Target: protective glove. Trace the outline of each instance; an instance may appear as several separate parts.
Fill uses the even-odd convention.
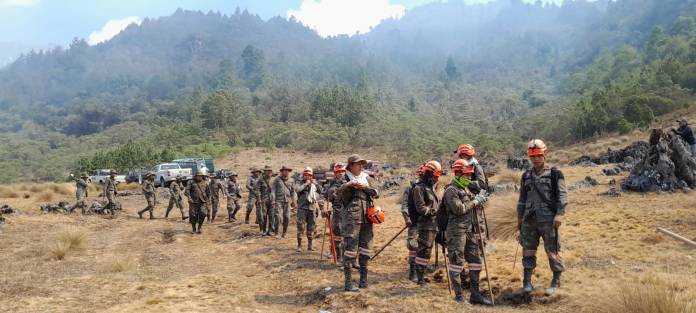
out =
[[[474,205],[477,206],[482,205],[488,201],[488,195],[486,191],[485,190],[481,190],[481,192],[475,196],[474,200],[473,201]]]

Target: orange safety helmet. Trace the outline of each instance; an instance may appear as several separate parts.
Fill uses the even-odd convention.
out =
[[[454,162],[451,166],[452,170],[455,172],[460,172],[464,174],[473,174],[475,170],[473,163],[468,161],[468,160],[463,159],[459,159]]]
[[[469,156],[475,156],[476,154],[476,152],[473,146],[469,144],[461,144],[454,152],[458,154],[463,154]]]
[[[346,170],[345,165],[341,163],[336,163],[334,166],[334,170],[333,168],[334,173],[343,172],[347,171]]]
[[[374,224],[379,224],[384,223],[385,219],[385,217],[384,213],[381,208],[382,207],[376,206],[372,206],[374,207],[370,207],[367,211],[367,216],[370,222]]]
[[[437,161],[432,160],[432,161],[427,162],[423,167],[423,172],[432,172],[434,177],[440,177],[442,173],[442,169],[441,164]]]
[[[419,166],[418,164],[418,167],[416,171],[416,173],[418,176],[422,176],[424,172],[424,164],[420,164]]]
[[[528,147],[527,153],[529,157],[536,156],[544,156],[547,150],[547,146],[546,145],[542,140],[538,139],[534,139],[529,142]]]

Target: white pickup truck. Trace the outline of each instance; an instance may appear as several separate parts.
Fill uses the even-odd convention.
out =
[[[166,187],[180,175],[185,179],[191,179],[192,177],[191,169],[180,168],[182,167],[179,164],[175,163],[164,163],[158,165],[153,168],[152,172],[154,172],[156,176],[155,179],[155,185],[161,187]]]
[[[104,184],[106,180],[106,178],[110,176],[110,169],[100,169],[94,171],[91,176],[88,177],[88,182],[91,183],[95,183]],[[115,178],[116,183],[125,183],[126,181],[126,176],[124,175],[116,175]]]

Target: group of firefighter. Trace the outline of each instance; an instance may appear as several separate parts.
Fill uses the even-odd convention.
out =
[[[311,168],[303,168],[301,182],[295,182],[290,176],[291,168],[283,166],[276,176],[268,165],[263,170],[252,169],[246,185],[249,195],[244,223],[248,224],[251,212],[256,207],[256,219],[261,236],[286,236],[291,208],[295,208],[297,219],[297,251],[301,253],[303,236],[307,238],[307,250],[312,251],[316,217],[321,213],[330,222],[331,250],[336,258],[342,261],[345,291],[352,292],[368,287],[368,266],[372,256],[373,225],[384,222],[384,214],[373,201],[380,196],[370,176],[363,170],[367,161],[356,154],[349,156],[346,163],[338,163],[333,167],[334,179],[323,186],[317,183]],[[488,239],[486,225],[484,205],[489,199],[488,182],[473,146],[463,143],[454,152],[459,158],[451,163],[452,180],[444,189],[444,194],[439,195],[437,185],[443,172],[442,165],[437,161],[429,161],[419,166],[416,172],[417,178],[408,185],[403,195],[401,209],[408,232],[407,238],[409,278],[421,286],[427,287],[425,275],[433,248],[437,243],[446,249],[448,280],[457,302],[465,302],[463,290],[468,288],[470,292],[469,303],[479,305],[492,305],[494,298],[486,299],[479,289],[480,272],[486,268],[484,250]],[[551,296],[560,286],[560,280],[564,267],[560,254],[560,240],[559,231],[568,201],[567,192],[562,172],[545,164],[547,148],[542,140],[534,139],[528,143],[527,153],[532,165],[521,177],[519,201],[517,205],[517,223],[520,234],[519,241],[523,248],[523,292],[533,292],[532,277],[536,264],[536,251],[542,238],[553,276],[546,294]],[[228,221],[233,222],[240,207],[241,187],[234,172],[229,173],[227,182],[223,184],[214,175],[208,176],[198,170],[184,188],[180,177],[170,184],[170,200],[165,219],[174,206],[180,209],[182,220],[190,219],[193,234],[200,234],[205,219],[213,223],[218,209],[220,192],[227,197]],[[148,206],[137,213],[141,216],[148,211],[151,219],[155,203],[154,175],[149,173],[142,187]],[[117,185],[111,181],[116,173],[112,173],[105,186],[105,196],[110,206],[114,201]],[[78,203],[83,202],[87,187],[83,177],[78,180]],[[189,215],[185,217],[182,203],[181,190],[188,199]],[[356,267],[359,273],[358,285],[354,284],[352,273]]]

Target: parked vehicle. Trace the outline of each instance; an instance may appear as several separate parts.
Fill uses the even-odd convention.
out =
[[[188,180],[192,178],[192,173],[191,169],[186,168],[182,168],[179,164],[175,163],[165,163],[155,166],[152,171],[155,173],[155,185],[159,187],[168,187],[171,182],[175,180],[177,176],[181,176]]]
[[[127,173],[126,178],[126,183],[135,183],[142,184],[148,171],[147,169],[138,169],[136,170],[131,170]]]
[[[106,178],[110,176],[111,169],[100,169],[94,171],[91,176],[88,177],[88,183],[92,183],[93,182],[101,184],[105,184]],[[120,183],[125,183],[126,181],[126,176],[124,175],[116,175],[115,177],[115,181],[117,184]]]
[[[213,159],[209,158],[183,158],[181,159],[174,160],[171,162],[179,164],[183,168],[191,169],[192,174],[200,170],[206,175],[211,172],[214,173],[215,171],[214,163]]]

